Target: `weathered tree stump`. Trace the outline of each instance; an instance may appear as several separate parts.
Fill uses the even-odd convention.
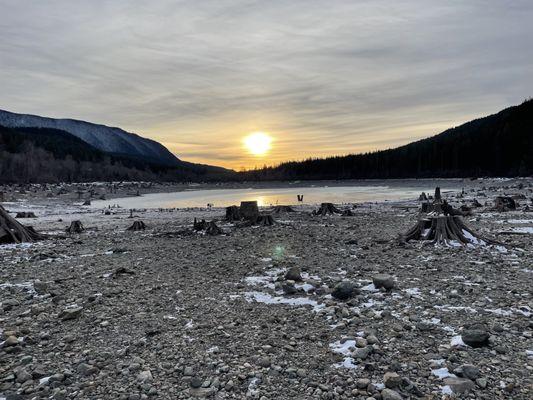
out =
[[[127,231],[138,231],[145,230],[146,228],[146,226],[144,222],[140,220],[136,220],[138,221],[134,221],[134,222],[128,229],[127,227]]]
[[[19,212],[16,214],[16,218],[37,218],[34,212],[29,211],[31,212]]]
[[[351,210],[347,208],[347,209],[342,210],[342,211],[341,215],[344,216],[355,216],[355,215]]]
[[[221,229],[216,225],[215,221],[210,221],[207,225],[205,232],[206,234],[212,236],[219,235],[223,233],[222,229]]]
[[[199,221],[195,218],[194,219],[193,226],[193,230],[196,231],[201,231],[207,228],[207,224],[205,220],[203,219]]]
[[[81,233],[86,230],[85,229],[82,224],[81,221],[77,220],[71,222],[70,226],[66,228],[66,232],[71,234],[74,233]]]
[[[91,204],[91,200],[85,200],[83,204],[81,205],[86,206],[90,206]]]
[[[322,203],[319,209],[313,212],[313,215],[319,215],[324,216],[329,214],[333,215],[334,214],[341,214],[342,212],[331,203]]]
[[[516,210],[516,204],[515,200],[511,197],[503,196],[497,196],[494,201],[495,209],[498,211],[503,212],[507,211]]]
[[[242,201],[240,207],[240,213],[242,217],[243,218],[249,221],[254,222],[256,221],[259,216],[259,211],[257,201]]]
[[[0,243],[5,244],[12,243],[33,242],[44,239],[46,237],[38,233],[31,227],[22,225],[14,218],[0,205]]]
[[[426,201],[422,202],[420,212],[423,213],[432,213],[448,215],[466,215],[462,211],[454,208],[449,204],[448,204],[446,200],[442,199],[440,189],[438,186],[435,190],[434,198],[432,203]]]
[[[278,214],[281,213],[291,213],[296,211],[290,206],[286,205],[277,205],[272,209],[272,213]]]
[[[474,199],[472,202],[472,207],[478,208],[482,207],[482,204],[478,202],[480,201],[476,200],[478,199]]]
[[[237,221],[241,220],[242,218],[240,210],[238,206],[232,205],[233,206],[226,207],[226,213],[225,220],[230,222]]]
[[[422,192],[420,196],[419,197],[419,201],[428,201],[428,198],[425,192]]]
[[[270,226],[274,225],[274,221],[275,222],[272,216],[270,215],[259,215],[255,223],[256,224],[262,226]]]
[[[425,217],[419,220],[416,225],[403,235],[402,239],[406,242],[413,240],[430,241],[431,244],[443,244],[452,245],[456,243],[461,245],[470,244],[482,245],[487,244],[501,244],[496,241],[482,236],[476,233],[464,224],[460,216],[439,215]]]

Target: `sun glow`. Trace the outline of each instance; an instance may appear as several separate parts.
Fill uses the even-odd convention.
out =
[[[248,151],[252,154],[256,156],[261,156],[267,153],[271,149],[271,145],[272,139],[269,135],[263,132],[254,132],[244,138],[244,144]]]

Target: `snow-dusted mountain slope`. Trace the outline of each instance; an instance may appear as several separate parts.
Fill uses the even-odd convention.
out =
[[[119,128],[90,123],[84,121],[68,119],[56,119],[26,114],[19,114],[6,111],[0,110],[0,125],[13,128],[20,127],[29,127],[52,128],[62,130],[70,133],[104,152],[122,154],[140,158],[166,165],[177,165],[180,161],[170,151],[161,144],[153,140],[144,138],[132,133],[127,132]]]

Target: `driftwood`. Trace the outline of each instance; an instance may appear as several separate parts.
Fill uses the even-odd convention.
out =
[[[4,244],[11,243],[34,242],[45,238],[45,236],[38,233],[31,227],[22,225],[14,218],[0,205],[0,243]]]
[[[295,211],[291,206],[285,205],[278,205],[274,207],[271,212],[276,214],[281,213],[288,213],[295,212]]]
[[[226,207],[226,213],[225,220],[230,222],[237,221],[241,220],[242,219],[240,210],[238,206],[232,205],[233,206]]]
[[[145,230],[146,228],[146,226],[144,222],[140,220],[136,220],[138,221],[134,221],[134,222],[128,229],[127,227],[127,231],[138,231]]]
[[[82,224],[81,221],[77,220],[71,222],[70,226],[66,228],[66,232],[69,233],[81,233],[86,230],[85,229]]]
[[[259,211],[257,201],[242,201],[240,207],[240,215],[245,219],[252,222],[255,222],[259,216]]]
[[[37,218],[34,212],[29,211],[31,212],[19,212],[16,214],[16,218]]]
[[[342,212],[331,203],[322,203],[319,209],[313,212],[313,215],[320,215],[324,216],[330,214],[342,214]]]

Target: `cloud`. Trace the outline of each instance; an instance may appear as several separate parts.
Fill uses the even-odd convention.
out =
[[[225,166],[256,165],[309,157],[385,148],[419,138],[522,101],[533,93],[533,48],[529,42],[533,34],[533,4],[529,1],[388,1],[321,1],[274,0],[266,2],[245,0],[187,1],[155,0],[151,2],[122,0],[81,2],[58,0],[43,2],[0,0],[0,7],[8,17],[0,20],[0,108],[55,117],[71,117],[118,126],[163,142],[181,158],[203,162],[219,162]],[[275,138],[274,149],[267,160],[258,160],[242,150],[241,137],[253,130],[269,131]]]

